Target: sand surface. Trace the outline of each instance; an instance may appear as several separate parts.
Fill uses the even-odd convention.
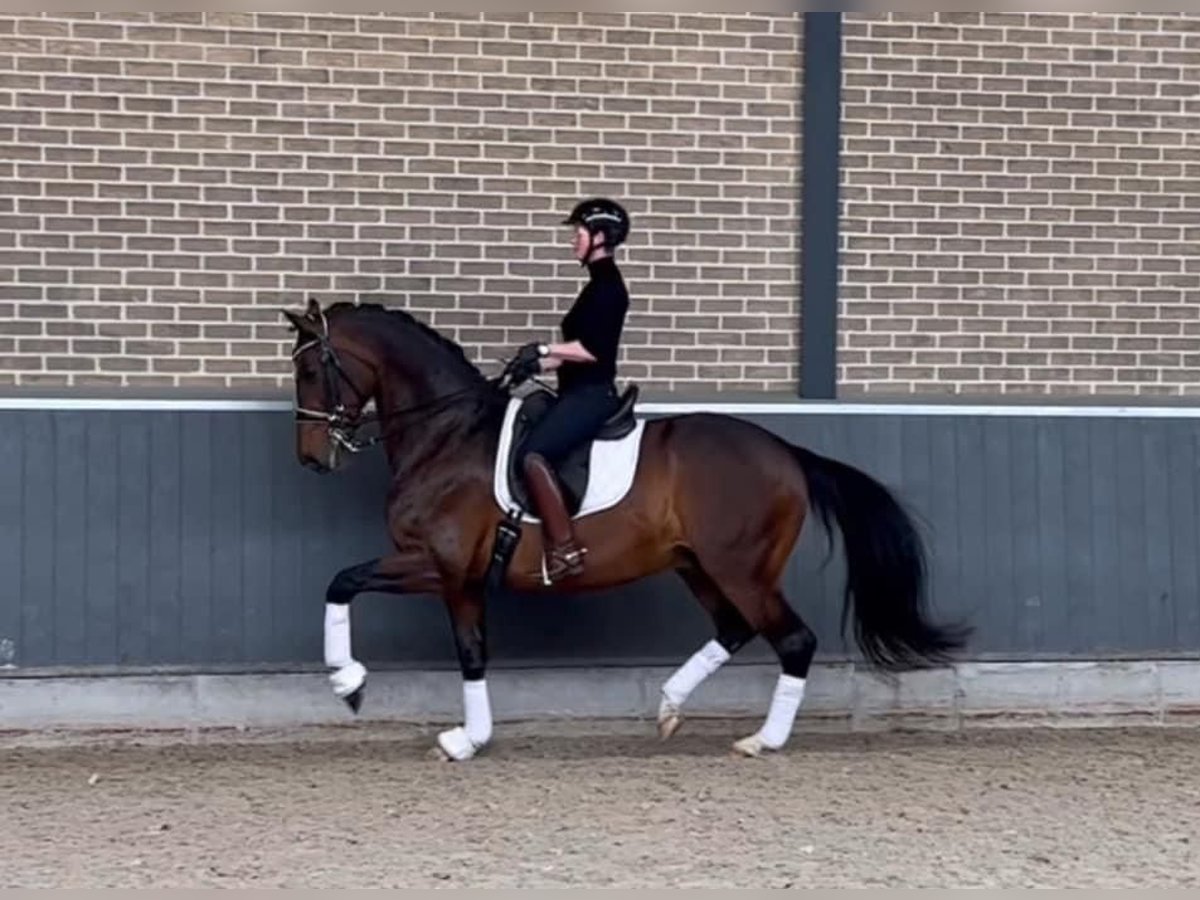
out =
[[[484,755],[462,765],[433,761],[427,755],[435,730],[404,726],[371,726],[288,734],[178,736],[128,735],[83,741],[9,739],[0,743],[0,882],[11,887],[102,887],[739,886],[1036,886],[1107,887],[1196,886],[1200,883],[1200,732],[1191,729],[990,731],[961,734],[798,734],[784,754],[757,760],[733,758],[727,750],[748,723],[689,720],[672,741],[660,743],[651,722],[499,724],[495,743]]]

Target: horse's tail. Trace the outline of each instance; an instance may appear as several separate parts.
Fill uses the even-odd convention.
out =
[[[885,486],[858,469],[801,447],[791,447],[807,479],[811,507],[817,511],[830,535],[831,514],[843,536],[847,573],[843,597],[842,628],[844,634],[851,607],[855,613],[855,638],[865,657],[878,667],[892,671],[946,664],[950,653],[964,646],[972,631],[968,626],[931,623],[926,610],[927,560],[923,541],[911,517]]]

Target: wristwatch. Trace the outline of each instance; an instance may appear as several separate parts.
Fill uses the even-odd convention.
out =
[[[547,357],[550,353],[550,348],[548,344],[543,343],[539,343],[536,348],[539,356],[542,357]]]

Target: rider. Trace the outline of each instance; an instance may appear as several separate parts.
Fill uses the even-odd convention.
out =
[[[591,276],[560,325],[563,342],[546,344],[534,342],[521,348],[516,361],[526,375],[541,371],[557,370],[559,395],[553,407],[529,434],[521,449],[520,468],[542,524],[547,551],[546,574],[549,579],[582,574],[585,547],[578,545],[553,467],[568,451],[593,438],[607,418],[615,412],[619,402],[615,381],[620,337],[630,301],[626,286],[612,253],[629,235],[630,219],[624,207],[609,198],[593,198],[578,203],[562,223],[574,226],[574,254]]]

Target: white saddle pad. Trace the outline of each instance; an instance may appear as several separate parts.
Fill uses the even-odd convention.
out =
[[[595,441],[591,444],[588,485],[575,519],[608,509],[618,504],[628,493],[632,486],[636,470],[645,421],[639,419],[630,433],[618,440]],[[501,432],[494,470],[494,493],[496,502],[504,512],[517,507],[511,493],[508,476],[508,468],[515,420],[522,402],[522,398],[514,397],[509,400]],[[523,514],[523,521],[533,523],[540,521],[531,510]]]

